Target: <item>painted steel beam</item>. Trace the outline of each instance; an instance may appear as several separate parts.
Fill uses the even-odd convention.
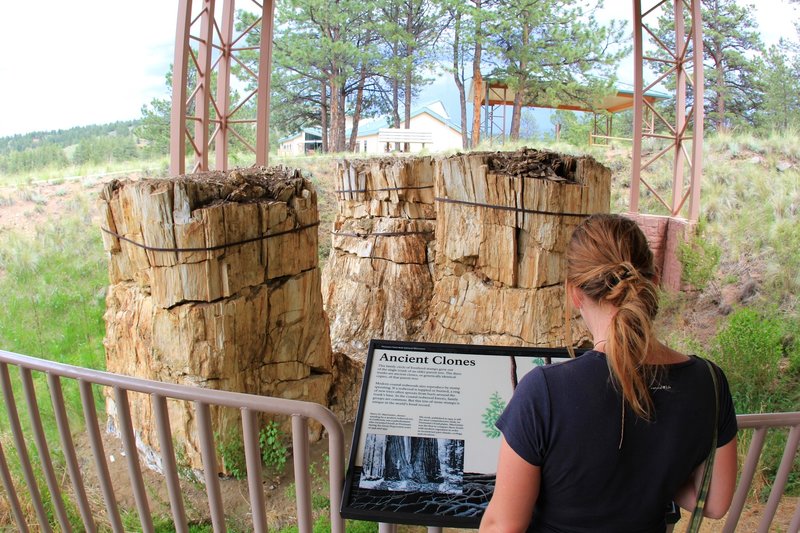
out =
[[[191,147],[191,172],[210,170],[212,160],[217,170],[227,170],[231,143],[237,142],[245,149],[253,152],[256,164],[264,165],[268,164],[269,136],[269,104],[274,6],[273,0],[250,0],[258,9],[256,22],[235,35],[235,0],[179,0],[175,53],[173,67],[173,91],[170,121],[170,174],[177,175],[186,173],[187,147]],[[232,102],[232,78],[234,64],[238,64],[246,74],[252,76],[258,88],[239,102]],[[236,55],[244,50],[260,50],[257,67]],[[255,94],[256,98],[256,117],[240,117],[248,107],[244,105]],[[260,29],[261,40],[258,46],[237,44],[254,33]],[[241,127],[251,127],[256,146],[241,132]]]
[[[700,0],[662,0],[645,11],[642,7],[642,0],[633,0],[634,102],[632,169],[629,211],[638,214],[643,170],[657,159],[672,154],[672,187],[671,196],[654,194],[673,217],[680,217],[688,198],[688,220],[695,222],[699,218],[700,186],[702,171],[703,125],[704,116],[703,101],[702,22]],[[651,36],[654,45],[671,56],[672,68],[657,81],[672,77],[676,87],[674,120],[668,121],[658,114],[666,129],[665,133],[655,131],[647,132],[643,120],[644,112],[648,106],[644,96],[644,62],[661,61],[644,54],[644,34]],[[655,38],[644,21],[649,16],[657,16],[659,8],[669,10],[674,18],[675,26],[674,40],[671,46]],[[659,138],[674,143],[669,148],[660,152],[643,164],[643,141],[645,137]],[[691,113],[687,113],[687,89],[691,81],[694,104],[691,108]],[[690,171],[688,187],[684,173],[687,164]],[[691,44],[691,55],[688,51]]]

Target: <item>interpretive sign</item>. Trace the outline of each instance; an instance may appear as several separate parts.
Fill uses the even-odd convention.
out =
[[[500,433],[493,424],[511,397],[518,381],[535,366],[549,364],[569,357],[566,349],[508,347],[419,343],[373,340],[369,347],[346,479],[341,513],[344,517],[382,522],[447,527],[477,527],[494,489]]]

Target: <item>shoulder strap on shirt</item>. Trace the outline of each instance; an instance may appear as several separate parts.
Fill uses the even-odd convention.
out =
[[[701,486],[698,492],[697,500],[695,508],[692,513],[687,529],[687,533],[694,533],[698,532],[702,521],[705,504],[709,489],[715,454],[717,446],[719,410],[719,387],[717,374],[712,364],[708,360],[701,358],[697,358],[706,364],[711,375],[714,391],[715,411],[715,415],[713,420],[712,443],[709,455],[705,462]]]

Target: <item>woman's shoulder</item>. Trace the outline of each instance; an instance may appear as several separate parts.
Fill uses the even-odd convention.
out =
[[[542,365],[533,369],[540,373],[543,379],[549,382],[559,380],[566,380],[573,381],[582,377],[582,376],[593,377],[600,375],[604,375],[608,367],[605,354],[592,350],[590,350],[576,357],[546,365]]]

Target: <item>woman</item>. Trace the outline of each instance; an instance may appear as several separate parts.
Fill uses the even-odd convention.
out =
[[[594,215],[585,220],[574,232],[567,250],[567,302],[578,308],[594,341],[594,349],[573,360],[535,369],[523,378],[496,426],[503,432],[494,494],[481,523],[481,531],[589,532],[664,532],[666,507],[672,499],[688,510],[694,509],[702,466],[711,449],[714,423],[718,426],[716,457],[704,514],[717,519],[725,514],[730,504],[736,480],[736,420],[726,378],[716,366],[719,385],[719,415],[715,422],[716,402],[711,372],[705,362],[670,349],[653,336],[653,324],[658,304],[653,257],[644,235],[634,221],[617,215]]]

